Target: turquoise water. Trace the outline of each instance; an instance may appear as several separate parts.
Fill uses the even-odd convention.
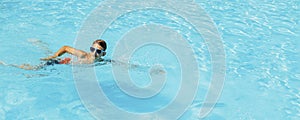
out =
[[[213,111],[205,119],[300,119],[300,81],[299,60],[300,16],[300,1],[201,1],[195,1],[210,15],[222,36],[226,54],[226,78],[224,88],[221,96]],[[56,51],[60,46],[67,45],[72,46],[79,30],[85,19],[93,9],[99,5],[102,1],[71,1],[67,2],[51,1],[4,1],[0,2],[1,13],[0,20],[0,45],[1,61],[11,64],[40,64],[39,58],[49,55],[49,51]],[[35,71],[28,71],[6,66],[0,66],[0,119],[94,119],[81,102],[76,90],[72,73],[72,67],[67,65],[58,65]],[[159,63],[165,65],[168,72],[168,89],[161,93],[161,99],[152,99],[144,106],[137,108],[145,103],[124,95],[113,82],[110,64],[95,67],[100,84],[107,96],[115,105],[132,112],[146,112],[153,111],[167,104],[173,97],[177,88],[179,84],[179,66],[175,56],[169,51],[158,46],[148,46],[134,53],[131,62],[142,66],[129,71],[135,83],[144,86],[150,83],[145,73],[152,64]],[[200,69],[201,77],[198,93],[193,104],[180,119],[197,119],[198,111],[202,105],[210,80],[211,70],[210,55],[205,44],[202,39],[190,26],[177,16],[170,14],[166,15],[164,11],[154,10],[131,12],[117,19],[101,38],[108,40],[108,54],[105,58],[110,59],[116,42],[124,32],[141,23],[157,23],[164,24],[178,31],[187,39],[195,51]],[[152,59],[146,59],[149,55]]]

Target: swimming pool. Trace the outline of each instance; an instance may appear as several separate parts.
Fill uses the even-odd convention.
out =
[[[196,1],[208,14],[213,20],[221,35],[226,55],[226,78],[222,94],[213,111],[204,119],[300,119],[300,84],[299,59],[300,17],[300,1],[295,0],[285,1],[206,1]],[[100,4],[104,2],[100,0],[93,1],[81,0],[64,2],[48,0],[28,1],[4,1],[0,2],[1,14],[0,21],[1,61],[11,64],[21,64],[25,63],[40,64],[39,58],[45,57],[51,52],[55,51],[64,45],[74,45],[77,34],[87,17]],[[73,77],[72,67],[67,65],[59,65],[36,71],[28,71],[6,66],[0,66],[0,119],[94,119],[80,100]],[[151,112],[167,105],[173,98],[180,84],[180,65],[171,51],[159,45],[149,45],[137,50],[132,56],[131,63],[139,66],[131,69],[130,74],[135,84],[146,86],[151,82],[145,73],[158,63],[164,66],[163,71],[167,71],[166,89],[159,94],[157,98],[146,101],[139,101],[124,94],[113,81],[112,64],[96,66],[95,70],[101,87],[113,104],[124,110],[137,113]],[[108,42],[108,54],[105,58],[112,58],[112,52],[121,36],[130,29],[140,24],[157,23],[166,25],[183,35],[195,52],[200,74],[198,93],[192,104],[180,119],[198,119],[198,113],[203,103],[210,82],[211,70],[210,53],[201,36],[196,33],[194,29],[190,29],[191,25],[186,22],[179,16],[156,9],[151,9],[144,11],[134,11],[118,18],[101,37]],[[114,111],[106,111],[109,114],[114,115]],[[105,112],[106,109],[100,109]]]

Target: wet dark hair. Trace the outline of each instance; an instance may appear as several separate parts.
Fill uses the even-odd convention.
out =
[[[104,51],[106,50],[107,46],[106,42],[104,40],[100,39],[96,40],[92,43],[95,44],[96,43],[102,47]]]

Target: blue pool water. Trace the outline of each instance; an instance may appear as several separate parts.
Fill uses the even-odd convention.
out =
[[[214,109],[205,119],[211,120],[234,119],[300,119],[300,72],[299,68],[300,24],[300,0],[276,1],[261,1],[257,0],[247,1],[224,1],[196,0],[196,3],[202,7],[214,21],[221,35],[226,55],[226,75],[224,87],[222,94]],[[64,45],[73,45],[78,32],[84,21],[95,7],[101,4],[102,0],[82,0],[66,1],[38,0],[34,1],[24,0],[16,0],[12,1],[2,0],[0,4],[0,51],[1,55],[0,60],[8,64],[40,64],[39,58],[44,57],[55,51]],[[94,119],[82,103],[76,89],[73,77],[72,67],[68,65],[59,65],[36,71],[29,71],[7,66],[0,66],[0,120],[31,119]],[[145,102],[134,99],[122,93],[114,83],[110,64],[97,66],[95,68],[100,85],[108,98],[117,106],[126,111],[141,113],[154,111],[165,106],[173,99],[180,84],[180,66],[173,53],[162,47],[155,45],[150,45],[137,50],[130,62],[139,66],[131,69],[130,74],[135,84],[146,87],[151,81],[146,73],[151,66],[158,63],[164,65],[167,72],[167,78],[166,89],[160,93],[159,97]],[[184,120],[197,119],[199,110],[202,106],[210,82],[211,70],[210,54],[204,40],[192,29],[190,25],[178,16],[158,10],[148,10],[131,12],[118,18],[101,37],[108,42],[108,53],[106,59],[112,58],[112,53],[117,40],[128,30],[140,24],[154,23],[166,25],[182,34],[184,38],[188,39],[195,52],[201,76],[197,95],[193,103],[180,119]]]

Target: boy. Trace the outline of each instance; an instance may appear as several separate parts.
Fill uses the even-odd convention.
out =
[[[90,64],[95,62],[95,60],[97,60],[101,58],[101,56],[105,56],[106,54],[105,49],[106,51],[107,46],[105,41],[100,39],[99,40],[95,40],[90,48],[91,53],[90,51],[89,53],[84,51],[73,48],[68,46],[64,46],[59,49],[53,56],[50,56],[46,58],[42,58],[41,60],[45,60],[48,61],[58,57],[64,54],[64,53],[68,53],[77,57],[78,59],[78,61],[74,63],[85,64]],[[71,60],[69,59],[63,59],[67,62]],[[63,62],[65,63],[63,64],[69,64],[67,63]]]
[[[101,57],[106,55],[105,49],[106,51],[107,46],[106,42],[104,40],[98,39],[100,40],[95,40],[90,48],[90,52],[87,52],[73,48],[69,46],[64,46],[59,49],[55,54],[46,58],[42,58],[41,60],[48,61],[44,64],[41,64],[36,66],[32,66],[28,64],[24,64],[19,66],[17,65],[8,65],[0,61],[0,64],[16,67],[23,69],[30,70],[37,70],[45,67],[46,66],[57,64],[70,64],[71,62],[75,64],[91,64],[97,61],[102,60]],[[67,53],[68,53],[77,57],[77,61],[71,61],[71,59],[70,58],[66,58],[62,60],[58,59],[54,59],[64,54]]]

